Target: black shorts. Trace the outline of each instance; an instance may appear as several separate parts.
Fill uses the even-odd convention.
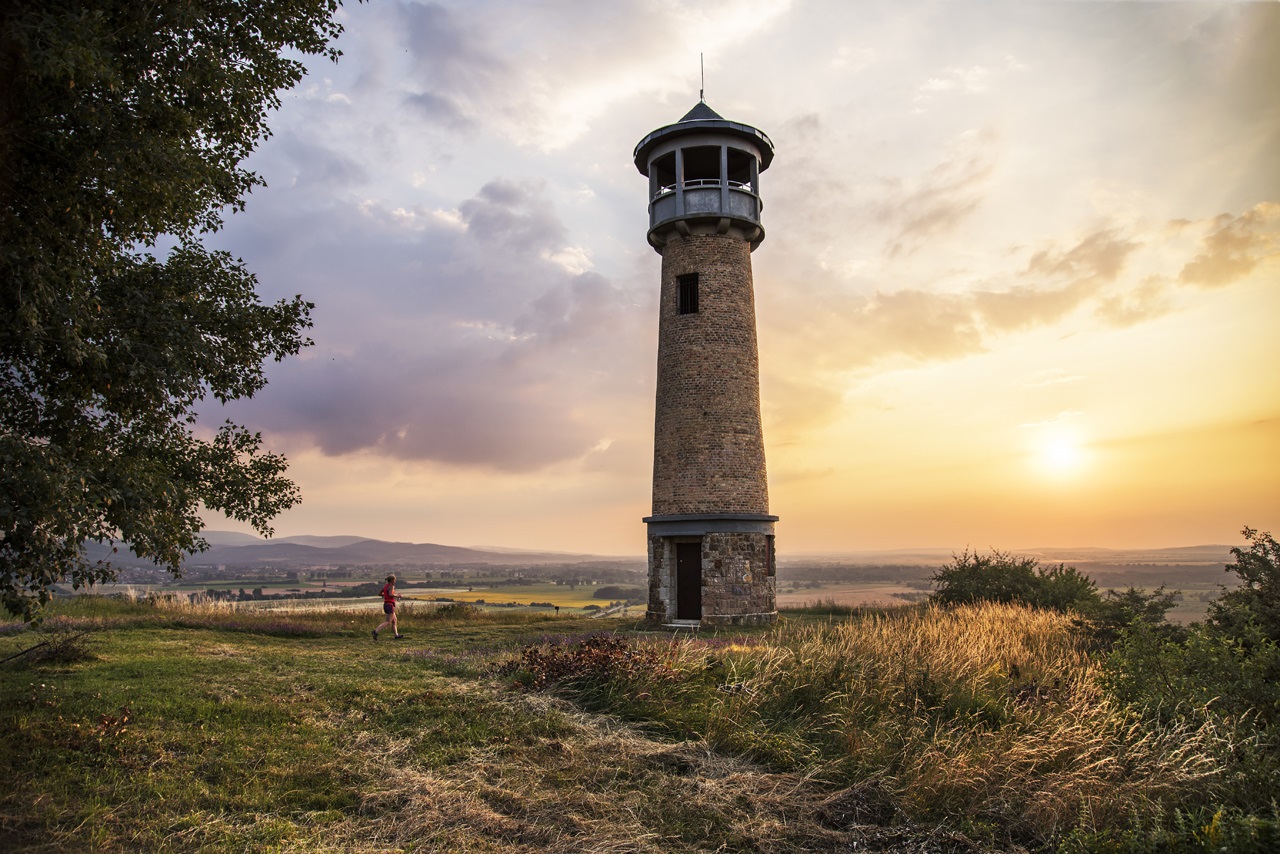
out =
[[[391,615],[395,610],[395,603],[388,602],[384,602],[383,609],[384,607],[384,614]]]

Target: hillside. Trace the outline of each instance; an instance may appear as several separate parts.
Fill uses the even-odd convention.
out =
[[[850,618],[791,611],[774,629],[675,638],[626,619],[600,621],[407,606],[403,642],[373,641],[367,633],[378,612],[231,609],[87,598],[68,601],[39,629],[0,624],[0,824],[0,847],[7,851],[182,851],[193,850],[542,852],[849,851],[940,852],[1057,851],[1267,851],[1280,839],[1266,784],[1274,745],[1260,733],[1189,706],[1170,717],[1138,716],[1112,701],[1076,623],[1066,616],[1002,606],[872,612]]]
[[[484,564],[498,566],[553,564],[607,560],[624,560],[628,558],[504,549],[492,551],[427,543],[390,542],[353,536],[299,536],[267,540],[236,532],[205,532],[211,548],[188,558],[187,565],[191,567],[226,565],[240,567],[265,566],[280,568],[304,568],[322,566],[438,566]],[[86,550],[92,560],[107,559],[122,567],[152,565],[134,557],[124,549],[113,556],[107,546],[90,543]]]

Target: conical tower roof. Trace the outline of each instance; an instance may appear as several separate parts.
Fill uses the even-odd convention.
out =
[[[707,105],[705,101],[700,101],[678,121],[682,122],[704,120],[713,120],[724,121],[724,118]]]
[[[634,161],[637,168],[644,175],[648,175],[648,158],[651,151],[656,145],[673,137],[705,132],[718,133],[741,137],[753,143],[760,152],[760,171],[767,169],[773,158],[774,151],[772,142],[763,132],[751,126],[725,119],[717,113],[703,101],[699,102],[676,123],[664,126],[648,134],[635,148]]]

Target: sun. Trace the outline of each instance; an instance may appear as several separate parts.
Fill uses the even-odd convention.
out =
[[[1078,475],[1087,467],[1089,456],[1084,446],[1077,437],[1064,433],[1057,433],[1044,437],[1036,451],[1036,465],[1041,471],[1056,478],[1066,478]]]

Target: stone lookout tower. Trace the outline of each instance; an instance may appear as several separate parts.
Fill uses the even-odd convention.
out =
[[[751,253],[763,240],[759,176],[773,161],[773,144],[760,129],[724,119],[701,101],[680,120],[647,134],[634,149],[635,166],[649,179],[649,242],[662,257],[652,510],[648,517],[649,619],[666,624],[736,624],[772,622],[776,617],[774,527],[777,517],[770,514],[759,400],[759,378]]]

